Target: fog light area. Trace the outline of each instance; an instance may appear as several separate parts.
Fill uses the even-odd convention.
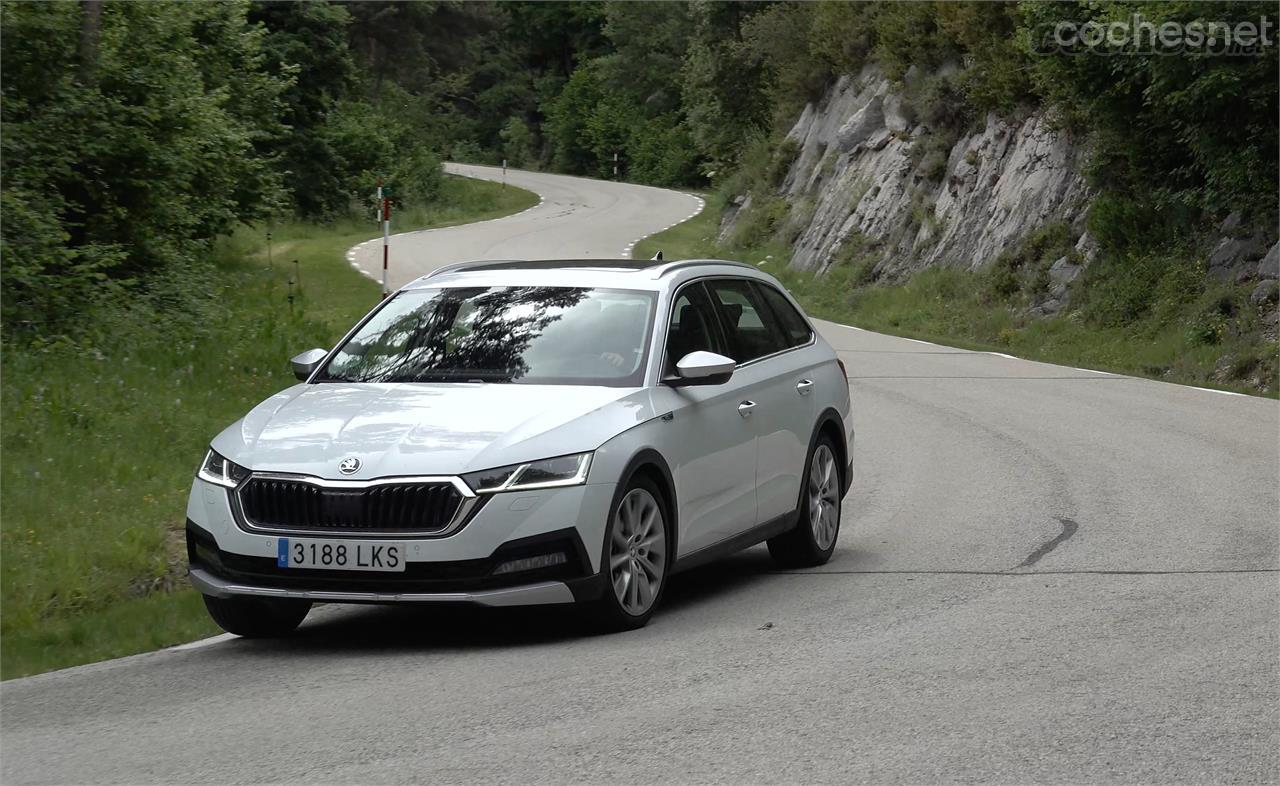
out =
[[[532,570],[563,564],[567,562],[567,557],[563,552],[552,553],[514,560],[503,563],[494,571],[494,575],[499,575]]]

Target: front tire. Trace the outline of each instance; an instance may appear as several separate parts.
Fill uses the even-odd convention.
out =
[[[636,629],[646,625],[659,603],[667,580],[670,553],[667,525],[668,516],[661,490],[651,478],[641,475],[631,480],[613,508],[606,531],[601,567],[608,585],[590,612],[596,627],[604,633]]]
[[[831,437],[824,434],[819,436],[806,461],[798,520],[795,527],[787,532],[767,540],[770,554],[779,566],[788,568],[809,567],[825,564],[833,553],[839,532],[841,508],[841,479],[836,457],[837,453]]]
[[[310,601],[290,599],[235,597],[223,598],[205,595],[203,599],[208,612],[215,622],[226,632],[248,638],[268,638],[284,636],[294,631],[307,615],[312,605]]]

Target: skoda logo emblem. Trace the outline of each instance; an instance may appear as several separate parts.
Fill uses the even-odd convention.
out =
[[[342,460],[339,464],[338,468],[341,473],[347,475],[353,474],[359,470],[361,466],[361,461],[355,457],[349,457]]]

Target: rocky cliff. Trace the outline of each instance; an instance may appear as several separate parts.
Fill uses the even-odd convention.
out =
[[[875,278],[896,281],[929,266],[953,266],[974,271],[992,262],[1001,252],[1048,223],[1068,224],[1078,252],[1058,260],[1050,270],[1052,285],[1044,312],[1053,314],[1065,299],[1068,285],[1098,253],[1084,222],[1091,194],[1082,174],[1086,151],[1040,111],[1015,120],[988,114],[980,130],[948,140],[939,151],[936,132],[914,119],[911,106],[873,65],[856,77],[841,77],[819,103],[808,105],[787,135],[780,153],[795,156],[773,196],[787,202],[786,235],[793,240],[792,267],[821,272],[842,255],[871,260]],[[1270,245],[1259,238],[1222,238],[1208,261],[1210,270],[1239,279],[1275,277],[1267,262],[1259,262]],[[726,238],[752,209],[751,197],[744,196],[726,213],[720,236]],[[932,162],[912,149],[932,133],[935,141]]]

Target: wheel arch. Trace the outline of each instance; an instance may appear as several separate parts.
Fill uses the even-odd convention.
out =
[[[829,407],[820,413],[809,442],[806,457],[811,454],[820,436],[827,435],[833,443],[837,452],[837,468],[841,477],[841,494],[847,493],[852,481],[850,469],[851,459],[841,416],[836,409]]]
[[[679,525],[678,521],[679,511],[676,496],[674,477],[665,458],[655,448],[647,447],[639,450],[630,458],[621,474],[610,508],[611,517],[632,479],[639,474],[644,474],[654,481],[663,495],[667,514],[667,536],[673,563],[678,551]]]

